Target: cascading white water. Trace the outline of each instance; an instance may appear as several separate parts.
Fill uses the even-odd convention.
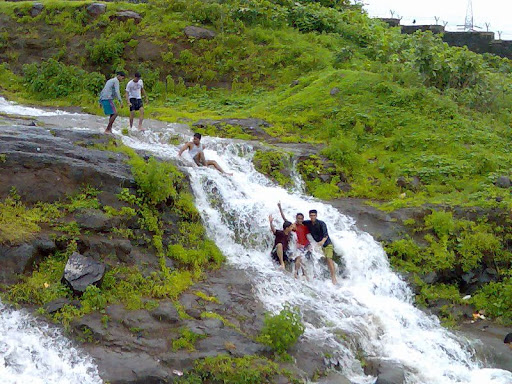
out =
[[[216,160],[225,169],[235,174],[231,177],[225,176],[212,169],[196,168],[185,153],[182,163],[190,176],[197,204],[209,234],[233,265],[248,270],[259,298],[270,311],[278,311],[287,302],[300,308],[306,325],[305,337],[326,347],[341,363],[343,371],[355,383],[371,383],[375,380],[364,375],[356,354],[359,349],[366,355],[399,362],[406,368],[408,384],[512,384],[512,372],[485,368],[483,364],[475,359],[469,344],[441,327],[437,318],[425,314],[412,305],[412,294],[405,282],[392,272],[384,252],[371,236],[356,229],[351,219],[341,214],[331,206],[317,201],[298,192],[291,193],[277,186],[255,170],[251,162],[252,146],[223,139],[204,138],[206,158]],[[295,280],[288,274],[278,271],[268,256],[272,241],[267,216],[271,213],[278,218],[277,201],[282,203],[286,215],[293,219],[296,212],[306,212],[312,208],[317,209],[319,218],[327,223],[336,252],[342,255],[344,266],[337,286],[333,286],[324,266],[310,282]],[[126,145],[149,151],[161,157],[176,159],[179,147],[168,145],[169,137],[184,131],[182,126],[169,125],[166,130],[123,138]]]
[[[95,366],[90,359],[74,348],[69,341],[62,336],[57,330],[37,322],[27,314],[21,311],[8,309],[0,302],[0,383],[5,384],[67,384],[71,383],[94,384],[102,383]]]

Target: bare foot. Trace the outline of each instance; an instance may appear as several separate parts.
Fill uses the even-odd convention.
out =
[[[228,176],[233,176],[233,173],[229,173],[225,172],[223,173]]]
[[[332,280],[333,285],[337,285],[337,279],[335,278],[333,279]]]
[[[112,130],[107,130],[107,128],[104,132],[104,134],[113,135]]]
[[[144,128],[140,127],[137,129],[141,132],[145,132],[147,130]]]
[[[280,265],[279,268],[279,270],[285,271],[285,265]]]

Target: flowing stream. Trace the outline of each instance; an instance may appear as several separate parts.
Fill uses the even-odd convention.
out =
[[[254,169],[251,160],[254,150],[251,144],[231,140],[205,137],[205,158],[215,160],[227,171],[235,173],[231,178],[211,169],[196,167],[186,152],[179,161],[183,170],[189,173],[197,205],[207,229],[208,235],[214,240],[232,265],[248,271],[256,293],[268,310],[278,312],[286,302],[300,308],[306,328],[305,337],[329,352],[329,360],[356,384],[372,384],[376,379],[364,375],[359,359],[361,354],[397,362],[405,367],[408,384],[512,384],[512,372],[488,368],[488,364],[477,359],[469,341],[442,328],[436,317],[427,315],[413,306],[413,295],[406,283],[391,270],[383,249],[371,236],[357,229],[352,219],[340,213],[332,207],[303,194],[301,181],[297,178],[294,190],[288,191],[276,185]],[[287,218],[292,219],[298,211],[306,214],[311,209],[318,209],[318,219],[326,222],[336,253],[342,255],[343,263],[339,271],[337,287],[332,285],[326,268],[320,259],[319,252],[315,252],[308,264],[309,279],[294,279],[291,274],[280,272],[270,260],[269,253],[273,239],[268,222],[268,215],[273,213],[277,226],[283,224],[276,206],[280,201]],[[145,126],[151,129],[143,134],[136,132],[128,136],[122,136],[124,143],[134,148],[149,151],[160,157],[176,160],[179,146],[168,144],[170,139],[178,137],[183,141],[190,139],[190,132],[182,125],[146,121]],[[106,119],[82,114],[76,115],[59,112],[60,127],[101,130]],[[10,113],[35,116],[50,124],[54,122],[48,111],[33,109],[28,113],[12,103],[3,103],[8,105]],[[87,378],[81,379],[85,383],[97,383],[97,377],[85,360],[78,365],[72,359],[66,362],[66,366],[79,372],[89,372]],[[16,364],[43,370],[38,377],[46,377],[45,369],[54,363],[51,359],[41,364],[24,362],[29,358],[21,356]],[[6,337],[6,332],[0,332],[0,359],[5,360],[5,350],[13,349],[12,334]],[[0,318],[0,331],[20,312],[5,312],[5,308],[0,307],[3,314]],[[33,324],[19,331],[14,338],[22,338],[35,332],[45,332]],[[73,349],[64,342],[55,346],[56,350],[64,349],[67,357]],[[126,126],[126,119],[120,119],[114,126],[114,133],[119,134],[119,126]],[[4,106],[0,97],[0,113]]]

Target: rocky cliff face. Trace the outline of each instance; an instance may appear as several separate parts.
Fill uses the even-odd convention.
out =
[[[267,347],[255,341],[263,324],[264,309],[252,292],[252,287],[244,271],[226,265],[219,270],[208,272],[204,280],[196,284],[174,301],[168,299],[150,303],[149,309],[130,310],[119,304],[113,304],[74,319],[69,324],[68,333],[88,353],[95,359],[103,379],[111,383],[170,383],[183,372],[192,369],[197,359],[225,354],[235,357],[258,355],[272,358],[272,353]],[[98,196],[99,208],[78,208],[60,221],[78,223],[80,234],[76,236],[77,252],[89,258],[105,264],[109,269],[121,266],[138,267],[146,277],[159,269],[159,261],[155,251],[136,240],[125,239],[110,230],[123,224],[134,231],[141,230],[133,220],[106,215],[102,210],[106,205],[120,210],[125,204],[116,197],[122,188],[135,189],[135,183],[124,155],[93,148],[110,143],[110,137],[89,132],[18,125],[7,125],[4,120],[0,127],[0,150],[2,162],[0,169],[0,201],[13,194],[13,187],[18,199],[29,206],[42,202],[54,203],[76,193],[85,185],[101,191]],[[65,244],[59,240],[60,231],[48,223],[41,225],[40,230],[22,241],[0,244],[0,280],[5,290],[32,274],[45,259],[56,252],[65,250]],[[297,364],[287,364],[296,378],[309,378],[326,370],[322,351],[302,340],[291,353],[296,356]],[[44,305],[47,314],[56,314],[66,305],[80,306],[80,302],[62,297]],[[183,337],[183,329],[193,332],[198,339],[187,348],[179,348],[175,342]],[[270,382],[286,383],[290,379],[277,375]],[[178,219],[168,212],[169,229],[168,234],[172,234],[172,222]],[[339,375],[336,382],[342,383],[345,379]],[[151,301],[142,297],[143,302]]]

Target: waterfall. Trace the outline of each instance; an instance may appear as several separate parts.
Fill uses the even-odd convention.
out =
[[[306,328],[304,337],[331,351],[330,355],[339,362],[343,371],[355,384],[372,384],[375,379],[365,375],[357,357],[360,350],[366,355],[395,361],[405,366],[408,384],[512,384],[512,372],[485,368],[483,362],[477,360],[469,343],[443,328],[435,316],[430,316],[414,307],[412,292],[405,282],[392,271],[382,247],[369,235],[356,229],[352,219],[340,213],[331,206],[303,194],[300,187],[291,192],[279,187],[255,170],[251,161],[253,150],[251,145],[230,140],[205,137],[202,141],[206,146],[205,155],[207,159],[215,160],[226,170],[235,174],[231,177],[223,175],[213,169],[196,167],[186,153],[179,160],[183,170],[189,174],[197,205],[208,233],[234,267],[247,270],[257,296],[269,311],[278,312],[286,302],[300,308]],[[319,219],[326,222],[336,253],[342,255],[343,265],[339,272],[338,285],[332,286],[326,267],[321,263],[319,252],[315,252],[309,266],[310,281],[294,279],[289,273],[280,272],[270,259],[269,253],[273,240],[267,216],[272,213],[280,225],[277,202],[282,203],[286,216],[292,220],[297,212],[307,213],[311,209],[317,209]],[[124,143],[134,148],[149,151],[160,157],[176,160],[179,146],[169,145],[169,138],[179,136],[184,140],[190,140],[190,133],[179,125],[168,124],[163,127],[132,136],[123,136]],[[28,321],[26,326],[16,337],[21,339],[46,332]],[[97,117],[81,115],[79,128],[100,128]],[[0,358],[5,360],[9,350],[4,347],[6,332],[0,332]],[[33,365],[35,370],[41,370],[38,377],[47,377],[46,367],[51,365],[53,361]],[[17,314],[12,312],[0,318],[0,327],[6,327]],[[27,357],[22,355],[13,359],[13,366],[24,363]],[[72,348],[64,343],[54,347],[62,348],[67,356]],[[66,370],[76,366],[72,359],[66,362]],[[82,382],[95,382],[97,376],[93,374]],[[89,369],[81,361],[81,371]]]
[[[67,384],[71,383],[94,384],[102,383],[95,366],[90,359],[73,347],[69,340],[63,337],[58,330],[35,320],[25,312],[11,309],[0,303],[0,383],[5,384]]]

